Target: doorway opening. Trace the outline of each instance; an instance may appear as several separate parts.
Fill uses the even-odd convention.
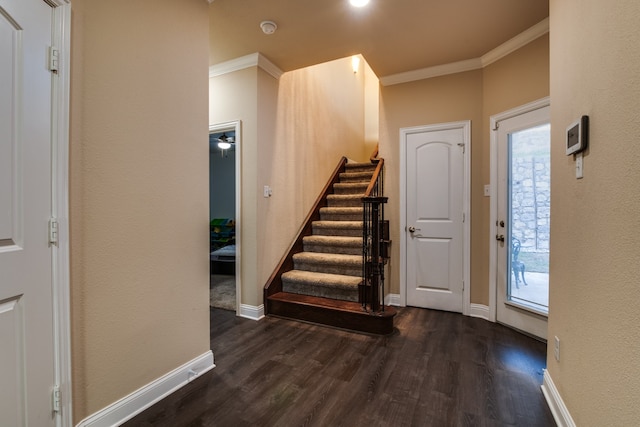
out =
[[[237,312],[240,306],[241,289],[240,280],[240,224],[239,220],[240,214],[239,182],[240,170],[240,121],[209,126],[209,195],[210,215],[209,219],[210,297],[210,306]]]

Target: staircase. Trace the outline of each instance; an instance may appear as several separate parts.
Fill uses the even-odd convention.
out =
[[[265,288],[265,303],[267,314],[324,324],[342,328],[380,334],[392,333],[394,309],[388,307],[386,312],[373,314],[365,310],[359,299],[359,287],[363,281],[363,197],[371,181],[376,167],[376,163],[347,163],[345,158],[333,181],[328,184],[324,196],[317,204],[315,218],[310,218],[307,230],[302,232],[292,249],[288,260],[284,260],[279,271],[274,274]]]

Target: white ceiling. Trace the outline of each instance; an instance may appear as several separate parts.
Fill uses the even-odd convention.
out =
[[[284,71],[288,71],[360,53],[364,56],[378,77],[382,77],[479,58],[548,17],[548,0],[372,0],[367,7],[359,9],[351,7],[347,0],[214,0],[210,6],[210,64],[214,65],[253,53],[259,52]],[[264,35],[260,28],[260,21],[271,20],[278,24],[276,34]]]

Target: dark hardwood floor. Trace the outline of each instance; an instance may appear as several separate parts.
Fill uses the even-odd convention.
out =
[[[457,314],[413,308],[400,308],[396,317],[396,331],[390,336],[370,336],[272,317],[256,322],[236,317],[233,312],[211,309],[211,343],[217,367],[129,421],[124,426],[408,426],[555,426],[554,421],[541,392],[542,371],[545,366],[545,344],[497,324]]]

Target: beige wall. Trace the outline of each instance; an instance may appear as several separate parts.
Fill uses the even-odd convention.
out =
[[[640,300],[640,271],[638,267],[640,212],[640,153],[638,147],[640,99],[640,26],[640,4],[635,0],[608,2],[597,0],[550,0],[551,31],[552,198],[549,338],[560,337],[560,363],[553,358],[553,346],[548,347],[547,368],[576,424],[582,426],[637,425],[640,418],[640,319],[638,304]],[[584,158],[584,179],[576,180],[573,159],[564,154],[566,126],[584,113],[590,117],[590,147]]]
[[[472,287],[471,302],[488,305],[489,301],[489,259],[490,199],[483,196],[483,184],[490,184],[490,133],[489,124],[491,116],[545,97],[549,96],[549,36],[546,34],[498,61],[484,68],[483,73],[483,116],[482,123],[484,127],[482,138],[482,170],[472,172],[472,192],[475,197],[472,209],[479,209],[482,214],[472,213],[472,223],[474,240],[472,242]]]
[[[392,257],[390,265],[390,293],[400,293],[399,275],[400,237],[400,209],[398,196],[400,175],[399,142],[400,128],[465,120],[472,120],[471,149],[471,303],[489,305],[489,198],[483,197],[483,186],[490,183],[490,143],[489,116],[528,102],[544,97],[549,95],[548,58],[548,36],[543,36],[484,69],[385,87],[381,91],[381,111],[380,152],[386,163],[386,192],[389,196],[388,217],[392,226]]]
[[[74,0],[72,8],[71,138],[70,147],[72,349],[74,408],[74,418],[77,422],[209,350],[207,233],[208,213],[207,69],[208,63],[208,28],[207,5],[203,0],[171,1],[125,1],[95,2]]]
[[[242,303],[254,306],[262,304],[262,288],[292,241],[313,203],[342,156],[359,161],[367,160],[371,149],[365,145],[365,110],[364,106],[365,74],[353,74],[350,57],[283,74],[278,81],[257,66],[210,79],[211,106],[209,119],[211,124],[234,120],[242,120],[242,243]],[[271,198],[264,198],[262,192],[265,185],[271,186],[273,193]],[[230,101],[222,104],[216,101],[221,97]]]
[[[471,120],[472,157],[471,164],[473,174],[481,169],[482,151],[478,142],[482,141],[482,71],[478,70],[408,83],[384,87],[381,90],[381,104],[380,156],[385,159],[385,194],[390,198],[385,213],[391,224],[391,259],[389,264],[390,292],[398,294],[400,290],[399,278],[400,240],[400,212],[399,198],[400,190],[400,159],[399,134],[400,128],[465,120]],[[472,271],[478,268],[472,257]],[[472,229],[472,239],[476,238],[474,227]],[[472,217],[472,227],[476,219]],[[472,274],[472,287],[474,282]]]

